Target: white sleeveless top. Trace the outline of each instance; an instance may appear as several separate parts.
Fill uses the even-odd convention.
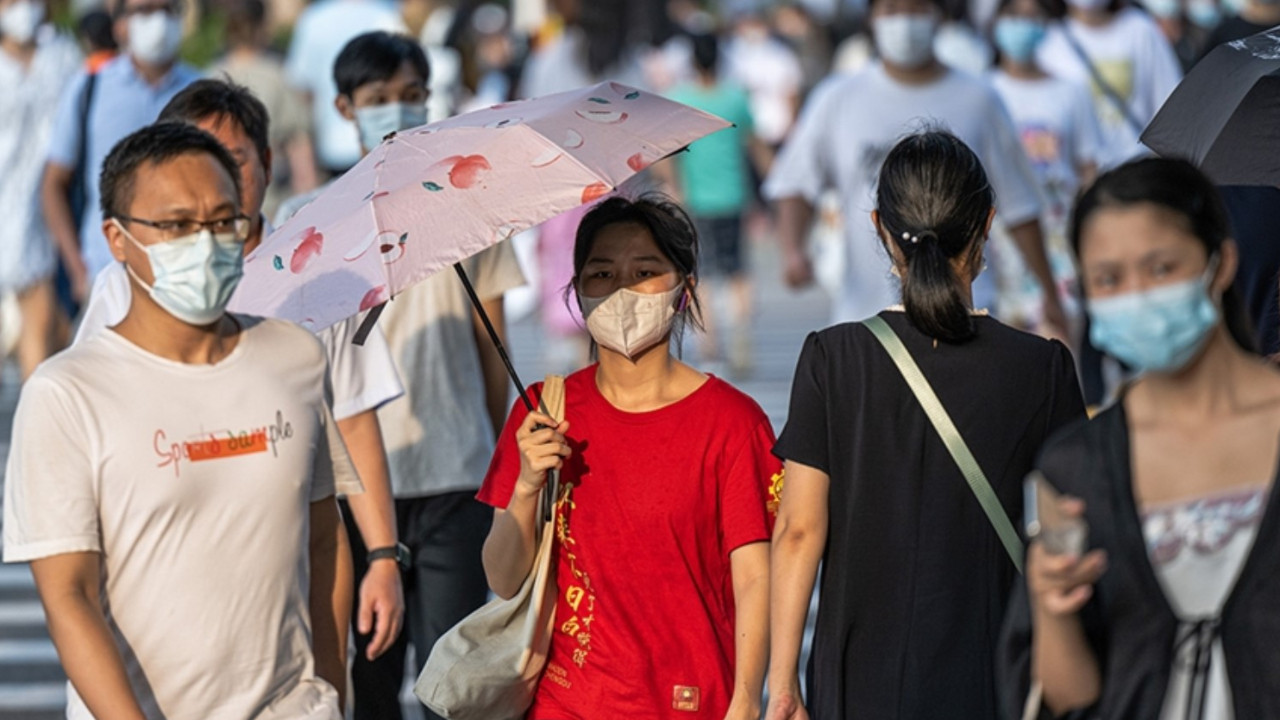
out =
[[[1248,555],[1266,506],[1268,486],[1263,485],[1171,503],[1145,505],[1142,514],[1144,536],[1155,573],[1180,624],[1173,667],[1160,719],[1234,720],[1230,686],[1217,624],[1224,604]],[[1202,669],[1201,688],[1195,688],[1197,663]],[[1202,716],[1198,714],[1198,693],[1205,693]]]

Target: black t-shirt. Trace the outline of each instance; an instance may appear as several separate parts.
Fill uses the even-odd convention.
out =
[[[809,335],[796,368],[787,423],[776,445],[774,454],[824,471],[830,476],[829,523],[809,679],[808,708],[813,720],[953,718],[998,718],[994,653],[1015,570],[995,532],[948,451],[886,351],[863,325],[850,323]],[[906,345],[987,476],[1015,526],[1021,526],[1022,481],[1050,433],[1085,414],[1070,352],[1061,344],[1013,330],[988,317],[976,318],[977,337],[961,345],[938,343],[914,328],[901,311],[880,313]]]
[[[1255,331],[1255,342],[1264,355],[1280,353],[1280,301],[1277,296],[1280,291],[1277,280],[1280,275],[1280,188],[1256,186],[1223,186],[1219,188],[1226,206],[1239,252],[1239,265],[1235,281],[1237,289],[1241,294]]]

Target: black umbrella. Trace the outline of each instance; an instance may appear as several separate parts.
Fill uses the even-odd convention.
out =
[[[1259,185],[1280,186],[1280,25],[1265,32],[1219,46],[1194,67],[1174,91],[1141,136],[1142,142],[1161,156],[1185,158],[1195,163],[1219,185]]]

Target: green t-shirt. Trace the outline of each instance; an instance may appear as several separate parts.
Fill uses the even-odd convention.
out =
[[[744,88],[721,81],[711,88],[686,83],[670,92],[671,99],[718,116],[737,125],[712,134],[691,144],[688,151],[677,155],[680,182],[687,209],[696,217],[739,214],[749,202],[749,178],[747,169],[746,144],[753,127],[748,95]]]

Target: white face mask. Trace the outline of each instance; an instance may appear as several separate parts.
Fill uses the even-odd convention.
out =
[[[182,26],[180,20],[167,12],[159,10],[145,14],[135,14],[128,19],[128,42],[130,54],[137,60],[145,64],[158,65],[168,63],[176,57],[182,41]]]
[[[877,18],[873,24],[875,45],[881,58],[896,66],[911,69],[922,67],[934,57],[933,48],[938,22],[934,14],[897,14]]]
[[[603,297],[580,297],[580,304],[589,332],[598,345],[620,353],[631,359],[664,339],[670,332],[676,312],[675,302],[686,291],[682,284],[668,291],[651,294],[638,292],[623,288]]]
[[[207,229],[194,234],[150,245],[143,245],[127,231],[119,221],[113,219],[124,235],[148,256],[154,280],[149,286],[126,264],[126,270],[149,294],[158,305],[176,318],[191,325],[204,326],[217,321],[223,314],[242,276],[243,244],[234,233],[214,234]]]
[[[33,41],[37,30],[44,19],[45,11],[43,4],[29,0],[20,0],[0,12],[0,35],[10,38],[23,45],[27,45]]]

